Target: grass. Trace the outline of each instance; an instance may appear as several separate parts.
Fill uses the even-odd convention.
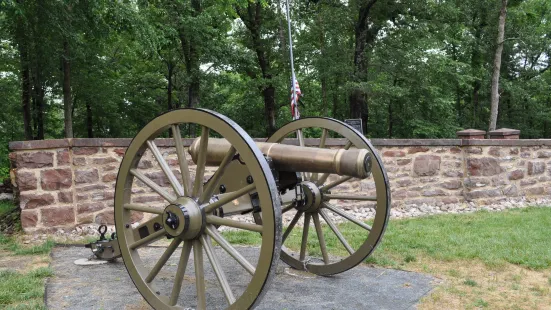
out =
[[[366,263],[381,266],[432,274],[435,278],[444,280],[432,293],[422,300],[419,309],[547,309],[551,303],[551,208],[526,208],[497,212],[481,212],[457,215],[448,214],[401,220],[391,220],[382,243]],[[357,248],[365,240],[365,231],[353,224],[339,224],[339,229],[353,248]],[[258,234],[242,232],[223,232],[224,236],[232,242],[248,245],[260,245],[261,240]],[[337,256],[347,256],[347,252],[328,227],[323,227],[324,235],[330,254]],[[297,252],[300,248],[302,227],[291,232],[285,246]],[[308,251],[310,255],[321,256],[315,230],[312,226],[309,232]]]
[[[47,277],[51,277],[53,274],[51,269],[47,267],[41,267],[26,273],[21,273],[9,270],[0,271],[0,308],[11,309],[46,309],[43,304],[44,286],[44,282]]]
[[[9,211],[11,211],[14,207],[13,202],[9,201],[8,201],[2,200],[4,201],[0,201],[0,216],[1,216]]]
[[[465,260],[479,260],[491,267],[499,267],[505,263],[509,263],[537,270],[551,268],[551,208],[525,208],[496,213],[482,211],[470,214],[454,215],[438,215],[419,218],[390,221],[381,245],[366,262],[391,267],[398,267],[406,263],[415,262],[420,255],[442,261]],[[353,248],[357,248],[365,239],[365,232],[355,224],[347,223],[338,225],[341,232]],[[248,245],[259,245],[261,241],[260,236],[254,233],[229,231],[223,234],[230,242]],[[323,232],[330,253],[337,256],[346,256],[347,252],[329,228],[325,226]],[[293,230],[285,244],[291,250],[300,250],[302,228]],[[321,255],[315,230],[311,228],[309,232],[308,249],[311,255]]]
[[[8,236],[0,232],[0,309],[20,310],[27,309],[31,310],[40,309],[46,309],[44,302],[44,285],[45,279],[52,276],[53,272],[47,265],[50,259],[49,254],[55,243],[49,240],[41,244],[27,245],[22,244],[18,239],[16,235]],[[0,201],[0,218],[15,208],[12,202]]]

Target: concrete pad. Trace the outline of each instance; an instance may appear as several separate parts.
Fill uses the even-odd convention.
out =
[[[322,277],[288,268],[284,263],[280,262],[275,280],[269,288],[257,309],[390,309],[414,309],[417,302],[432,290],[434,277],[422,274],[388,269],[360,266],[339,275],[328,277]],[[55,247],[52,253],[53,260],[51,265],[55,276],[48,281],[46,288],[46,304],[49,309],[150,309],[133,284],[121,259],[114,263],[84,266],[74,264],[74,260],[90,256],[90,250],[82,247]],[[250,279],[249,275],[221,249],[214,249],[217,255],[235,295],[239,296],[244,290]],[[209,263],[205,262],[205,276],[209,309],[223,309],[227,306],[226,302]],[[174,254],[157,278],[158,288],[169,295],[179,255]],[[195,292],[193,268],[187,268],[180,300],[189,301],[183,305],[191,308],[195,308]],[[141,250],[142,259],[151,267],[165,249],[161,247],[148,247]],[[255,266],[258,248],[240,247],[239,251]],[[192,254],[190,263],[193,267]]]

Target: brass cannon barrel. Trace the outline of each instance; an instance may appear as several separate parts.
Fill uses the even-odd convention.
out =
[[[304,147],[292,145],[273,143],[257,142],[256,144],[264,155],[268,156],[272,159],[275,169],[282,171],[307,172],[320,173],[329,173],[354,177],[359,178],[364,178],[369,175],[371,168],[371,154],[365,149],[353,149],[349,150],[341,149],[327,149],[311,147]],[[229,151],[230,145],[228,141],[224,139],[209,138],[208,143],[206,161],[206,166],[218,166]],[[200,138],[196,138],[188,150],[194,162],[197,162],[200,148]]]

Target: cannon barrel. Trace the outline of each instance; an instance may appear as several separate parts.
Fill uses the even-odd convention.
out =
[[[354,177],[359,178],[366,178],[369,174],[371,170],[371,154],[365,149],[353,149],[349,150],[341,149],[329,149],[310,147],[306,147],[275,143],[256,142],[257,145],[263,154],[271,158],[276,170],[283,171],[325,173],[329,173]],[[223,159],[230,149],[230,145],[228,141],[224,139],[209,138],[208,143],[206,161],[206,166],[219,166]],[[188,150],[195,164],[199,155],[200,146],[200,138],[196,138]]]

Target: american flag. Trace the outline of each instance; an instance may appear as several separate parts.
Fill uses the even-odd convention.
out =
[[[298,81],[294,77],[294,89],[295,93],[293,95],[293,85],[291,85],[291,111],[293,119],[294,120],[299,119],[300,117],[300,113],[298,109],[298,103],[299,99],[302,94],[299,85]]]

